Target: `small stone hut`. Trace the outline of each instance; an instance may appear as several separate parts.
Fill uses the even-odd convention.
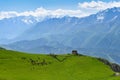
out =
[[[78,54],[77,50],[72,50],[72,54],[74,55],[78,55]]]

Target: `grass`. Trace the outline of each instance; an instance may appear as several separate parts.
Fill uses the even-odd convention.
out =
[[[105,65],[101,62],[94,58],[86,56],[82,56],[66,55],[68,54],[63,55],[59,55],[58,54],[57,59],[49,55],[37,54],[28,54],[14,51],[4,50],[0,50],[0,80],[120,80],[120,77],[113,76],[114,72],[108,67],[110,66]],[[38,63],[39,63],[43,62],[47,64],[32,64],[30,60],[32,60],[31,59]]]

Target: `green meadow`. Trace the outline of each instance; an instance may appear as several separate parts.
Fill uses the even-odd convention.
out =
[[[59,55],[49,54],[50,55],[44,54],[31,54],[19,52],[7,50],[0,50],[0,80],[120,80],[120,78],[119,76],[115,76],[112,74],[116,73],[112,71],[109,66],[106,65],[95,58],[86,56],[78,56],[70,54]]]

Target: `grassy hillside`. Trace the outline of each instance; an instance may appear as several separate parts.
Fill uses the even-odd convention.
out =
[[[28,54],[12,51],[4,50],[0,50],[0,80],[120,80],[120,77],[113,76],[114,72],[108,67],[110,66],[105,65],[101,62],[96,59],[91,57],[83,56],[65,55],[57,55],[59,56],[53,55],[45,55],[39,54],[41,55],[35,54]]]

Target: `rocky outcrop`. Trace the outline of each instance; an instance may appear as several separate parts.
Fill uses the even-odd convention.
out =
[[[111,67],[112,70],[116,72],[120,72],[120,65],[119,65],[115,63],[111,63],[110,67]]]
[[[110,66],[111,69],[115,72],[120,72],[120,65],[116,64],[117,63],[112,63],[105,59],[99,58],[98,59],[98,60],[109,66]]]

